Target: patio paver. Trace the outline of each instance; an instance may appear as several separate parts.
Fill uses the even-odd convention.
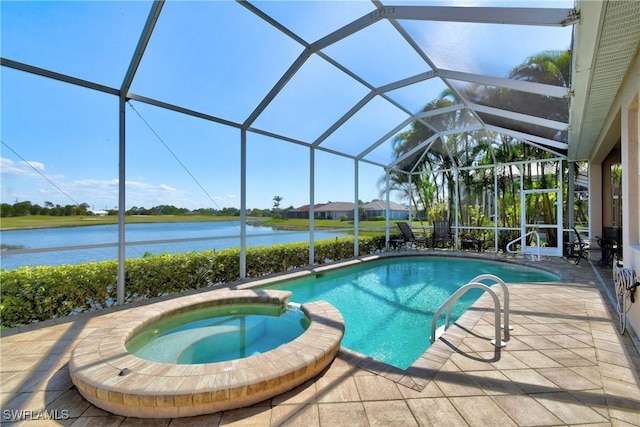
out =
[[[491,425],[540,426],[577,424],[600,425],[640,425],[640,355],[631,337],[617,332],[617,318],[606,292],[611,287],[610,270],[593,268],[587,261],[577,266],[565,259],[545,259],[542,264],[574,279],[566,282],[510,285],[512,330],[506,347],[497,350],[487,341],[493,337],[493,311],[483,309],[491,304],[485,296],[405,373],[343,350],[322,374],[291,391],[250,407],[195,417],[151,420],[115,416],[95,407],[83,399],[69,380],[67,362],[72,351],[80,340],[123,311],[127,307],[3,331],[0,339],[1,425],[147,426],[270,426],[324,426],[427,425],[477,426]],[[48,413],[58,420],[42,422]]]

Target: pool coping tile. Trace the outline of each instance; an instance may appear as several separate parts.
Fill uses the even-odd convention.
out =
[[[12,391],[2,393],[3,410],[59,409],[72,409],[72,417],[62,424],[120,423],[130,418],[108,414],[88,402],[78,407],[82,395],[103,397],[109,403],[108,410],[138,403],[140,409],[126,417],[151,416],[164,425],[217,425],[229,422],[281,426],[283,417],[288,417],[284,425],[302,425],[295,420],[309,420],[310,425],[374,425],[381,419],[374,411],[387,405],[400,410],[404,421],[410,414],[418,425],[429,425],[436,421],[439,410],[457,425],[475,425],[491,415],[491,422],[518,425],[553,425],[559,422],[547,414],[552,413],[563,423],[620,424],[640,426],[640,356],[636,346],[637,337],[617,332],[617,318],[611,302],[612,282],[610,270],[596,268],[588,262],[577,265],[567,259],[545,258],[535,265],[561,277],[559,282],[509,284],[512,332],[506,346],[499,349],[489,344],[495,326],[491,299],[485,294],[405,371],[338,346],[326,351],[321,348],[341,334],[340,328],[327,328],[326,334],[288,350],[256,358],[257,366],[235,374],[236,383],[249,375],[259,379],[256,392],[273,388],[280,394],[255,403],[245,400],[247,388],[232,390],[232,374],[207,367],[203,372],[189,368],[172,371],[140,366],[122,353],[123,348],[102,341],[115,334],[128,334],[140,323],[140,313],[153,318],[162,314],[157,302],[181,310],[195,301],[204,302],[214,293],[221,295],[282,279],[285,275],[240,281],[224,289],[205,289],[62,319],[1,331],[0,346],[2,379],[11,379]],[[292,273],[298,278],[324,272],[337,266],[357,265],[370,259],[422,256],[426,253],[404,251],[309,268]],[[430,250],[426,256],[470,257],[530,265],[532,261],[509,255],[464,253]],[[79,382],[66,391],[56,389],[67,387],[61,379],[78,371],[81,367],[96,376],[95,381]],[[146,393],[152,389],[162,390],[171,380],[183,385],[186,394],[165,396]],[[190,417],[193,413],[166,406],[172,399],[206,412],[220,408],[215,414]],[[91,367],[87,365],[95,354],[113,358],[104,367]],[[239,402],[253,405],[244,409],[226,409],[233,393],[240,396]],[[290,369],[290,374],[282,380],[267,373],[271,369]],[[289,358],[301,353],[312,367],[303,367]],[[544,408],[544,417],[533,417],[531,411],[517,412],[522,408]],[[119,378],[123,360],[137,371]],[[337,309],[317,306],[320,316],[339,314]],[[242,363],[230,363],[224,367],[242,369]],[[384,393],[383,382],[398,393]],[[126,394],[122,388],[126,385],[137,392]],[[371,383],[381,384],[380,389],[371,391]],[[502,298],[499,285],[495,292]],[[105,383],[112,388],[99,388]]]

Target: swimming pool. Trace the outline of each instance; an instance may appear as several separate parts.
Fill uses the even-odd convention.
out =
[[[381,259],[335,270],[300,279],[272,284],[267,288],[288,290],[293,293],[291,301],[298,303],[322,300],[329,302],[341,312],[345,320],[346,328],[342,346],[402,369],[408,368],[430,345],[430,328],[433,314],[458,288],[480,274],[493,274],[508,282],[524,282],[557,281],[558,277],[550,273],[509,263],[462,258],[428,256],[424,257],[402,257]],[[481,295],[481,290],[472,290],[463,296],[455,305],[451,315],[452,322],[465,312]],[[438,325],[444,323],[443,316]]]

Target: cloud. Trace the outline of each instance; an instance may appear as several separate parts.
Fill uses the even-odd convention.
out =
[[[105,180],[85,179],[83,180],[76,180],[72,182],[80,188],[93,188],[91,189],[100,188],[111,188],[115,187],[117,190],[118,184],[118,179]]]
[[[0,160],[0,170],[3,175],[21,178],[32,178],[42,176],[36,171],[44,172],[45,168],[44,163],[35,161],[21,161],[15,162],[10,159],[2,157]]]
[[[167,185],[163,184],[161,184],[157,187],[161,190],[171,192],[176,192],[176,189]]]
[[[118,204],[119,183],[117,178],[109,179],[82,179],[68,180],[62,175],[53,177],[45,174],[45,163],[32,161],[26,162],[0,158],[3,182],[1,194],[2,202],[11,203],[18,201],[29,201],[33,203],[43,205],[44,201],[49,201],[55,204],[65,205],[79,203],[86,203],[96,208],[115,208]],[[211,195],[211,199],[201,192],[193,193],[165,183],[150,183],[143,180],[128,180],[125,187],[127,208],[135,206],[148,208],[159,205],[172,205],[187,209],[238,207],[239,196],[235,194]]]

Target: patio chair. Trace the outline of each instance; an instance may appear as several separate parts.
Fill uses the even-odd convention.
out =
[[[461,250],[472,250],[477,249],[478,253],[484,250],[484,245],[485,243],[484,238],[484,234],[481,239],[470,233],[463,233],[460,238]]]
[[[408,223],[404,222],[396,222],[396,224],[400,230],[402,234],[402,238],[401,245],[412,248],[426,247],[427,239],[426,237],[416,237]]]
[[[433,245],[435,247],[449,247],[453,243],[453,239],[451,235],[451,229],[450,225],[448,221],[433,221],[433,234],[432,232]]]
[[[572,227],[573,231],[575,235],[575,239],[573,242],[569,242],[569,252],[567,255],[568,258],[576,258],[575,265],[579,264],[580,260],[583,258],[589,259],[588,251],[601,251],[601,247],[596,247],[590,246],[590,244],[582,239],[581,235],[578,232],[575,227]]]

